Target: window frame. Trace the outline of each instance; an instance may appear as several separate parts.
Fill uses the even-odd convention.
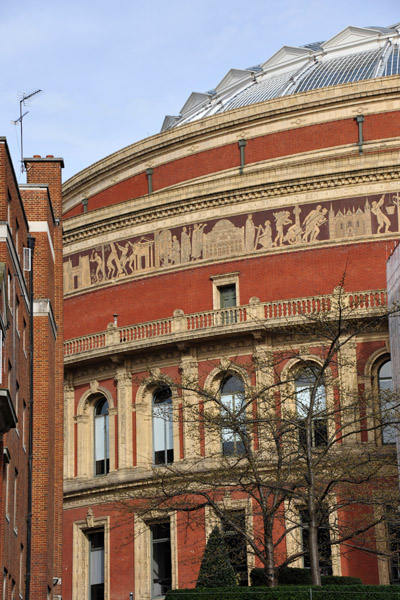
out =
[[[393,393],[393,373],[391,363],[392,365],[391,356],[386,355],[382,361],[381,360],[377,366],[376,375],[376,380],[379,399],[379,410],[381,417],[381,443],[385,446],[396,444],[397,429],[396,429],[395,425],[384,425],[384,421],[383,410],[390,410],[390,400],[385,402],[387,406],[383,407],[384,400],[384,396],[386,389]],[[390,363],[390,369],[391,377],[380,377],[381,370]],[[389,381],[389,378],[391,383],[390,387],[381,387],[381,382],[385,381]],[[391,437],[391,441],[385,440],[385,429],[387,437]]]
[[[159,386],[153,391],[151,399],[152,440],[152,462],[153,466],[163,466],[174,463],[175,458],[174,439],[174,422],[172,389],[168,386]],[[164,449],[156,450],[157,427],[157,423],[159,419],[162,421],[163,427],[162,426],[163,431]],[[165,417],[155,415],[155,405],[159,406],[163,405],[168,406]],[[167,393],[168,395],[163,401],[155,402],[157,395],[161,395]],[[156,460],[156,453],[160,453],[164,452],[164,461],[160,461]],[[172,447],[168,446],[170,441],[172,442]]]
[[[102,581],[97,583],[103,586],[102,592],[102,596],[101,600],[104,600],[105,596],[105,533],[104,528],[100,528],[102,529],[90,530],[87,532],[88,548],[88,588],[89,598],[92,598],[92,587],[97,584],[92,582],[92,559],[95,553],[101,554],[100,556],[100,560],[102,564]],[[102,546],[99,546],[93,549],[92,540],[90,539],[97,535],[102,534]],[[96,593],[96,600],[98,600],[97,595]]]
[[[104,396],[101,395],[95,402],[93,406],[93,450],[94,472],[94,477],[107,475],[110,470],[110,446],[109,423],[109,406],[108,399]],[[103,431],[104,436],[102,441],[103,443],[103,450],[104,458],[97,460],[97,444],[99,440],[97,438],[97,423],[101,423],[101,419],[104,422]],[[99,406],[103,407],[106,403],[108,412],[96,414]],[[103,467],[101,471],[98,472],[98,463],[103,462]]]
[[[235,413],[235,401],[241,397],[239,412],[242,412],[244,423],[242,426],[245,430],[245,435],[247,435],[246,424],[245,387],[243,379],[237,373],[227,374],[227,376],[221,381],[219,394],[220,402],[221,430],[221,452],[223,456],[239,456],[245,454],[246,450],[241,436],[239,432],[235,432],[231,427],[223,427],[223,412],[229,412],[230,408],[234,419]],[[242,391],[233,390],[233,392],[223,394],[223,390],[230,380],[236,380],[242,383]],[[228,452],[224,445],[232,442],[224,441],[224,430],[228,431],[231,430],[233,439],[233,450]],[[223,401],[223,397],[230,398],[231,400],[229,408],[227,405],[229,403]],[[238,452],[238,444],[242,444],[242,450]]]
[[[173,573],[172,554],[172,548],[171,523],[169,519],[162,521],[149,524],[150,538],[150,550],[151,554],[150,567],[151,580],[150,591],[150,596],[151,600],[165,597],[165,592],[158,595],[155,595],[154,590],[155,584],[154,575],[155,571],[154,566],[154,546],[164,544],[167,542],[169,543],[169,563],[170,579],[169,587],[167,591],[172,588]],[[160,525],[165,525],[168,524],[169,532],[169,537],[154,539],[154,528]],[[163,585],[161,582],[159,585]]]
[[[305,446],[306,442],[306,430],[302,429],[301,424],[308,420],[312,395],[315,391],[315,402],[318,402],[318,390],[323,388],[323,396],[324,408],[315,415],[311,413],[311,447],[315,449],[326,446],[329,439],[329,426],[327,414],[324,417],[319,415],[324,412],[327,413],[327,407],[328,397],[325,377],[322,376],[323,383],[315,389],[316,378],[315,371],[320,368],[318,364],[310,361],[302,367],[296,370],[294,378],[294,393],[295,407],[297,422],[297,432],[299,443]],[[305,416],[299,415],[299,395],[303,392],[308,392],[308,397],[307,411],[303,411]],[[310,385],[306,387],[297,384],[302,380],[306,383],[308,378]],[[317,443],[317,436],[320,436],[321,442]]]
[[[231,285],[235,285],[236,299],[236,306],[240,306],[240,296],[239,277],[240,271],[216,275],[210,277],[212,283],[213,305],[213,310],[218,310],[222,308],[221,306],[220,289]]]

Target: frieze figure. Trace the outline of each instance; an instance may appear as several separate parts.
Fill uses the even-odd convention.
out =
[[[155,239],[156,243],[156,254],[159,260],[160,266],[164,266],[170,264],[170,258],[172,246],[172,236],[171,231],[167,229],[161,231],[157,234]]]
[[[186,226],[184,226],[181,235],[181,262],[184,263],[189,262],[191,257],[191,232],[189,227],[189,231]]]
[[[303,242],[312,242],[316,240],[320,232],[320,226],[328,221],[325,216],[328,212],[326,208],[322,208],[320,204],[316,208],[310,211],[304,220],[303,227],[305,227],[304,232],[302,238]]]
[[[384,202],[385,195],[382,195],[379,201],[373,201],[371,207],[371,212],[376,216],[378,223],[377,234],[381,233],[382,228],[385,227],[384,233],[387,233],[390,229],[391,223],[388,217],[382,212],[381,207]]]
[[[93,282],[96,283],[103,281],[106,279],[104,267],[104,261],[103,259],[98,252],[93,249],[90,258],[90,262],[96,264],[96,269],[94,274],[93,275]]]
[[[293,210],[295,218],[295,223],[289,227],[285,236],[284,237],[284,241],[287,241],[291,245],[298,244],[302,242],[302,238],[303,230],[300,224],[300,218],[301,208],[297,205]]]
[[[120,265],[123,271],[127,276],[128,273],[126,268],[126,264],[128,261],[128,254],[130,247],[128,243],[127,243],[123,246],[117,243],[116,245],[119,250],[120,250],[121,254],[119,258],[120,262]]]
[[[172,239],[172,245],[171,249],[170,258],[171,264],[178,264],[181,262],[180,249],[180,243],[175,234]]]
[[[256,248],[261,243],[262,249],[266,249],[271,248],[273,244],[272,237],[272,230],[271,225],[269,220],[266,220],[264,224],[264,228],[261,224],[258,228],[257,237],[255,246]]]
[[[114,243],[110,241],[110,249],[111,251],[107,259],[107,273],[109,280],[117,276],[121,276],[123,273],[120,262],[118,254]]]
[[[198,260],[202,254],[203,246],[203,231],[206,225],[205,222],[201,224],[195,224],[193,229],[192,236],[192,260]]]
[[[250,213],[247,218],[245,226],[245,249],[248,253],[254,251],[255,246],[254,242],[256,233],[256,228],[253,221],[253,217]]]
[[[290,211],[280,211],[276,213],[272,213],[275,219],[275,223],[277,234],[273,242],[273,246],[281,246],[284,241],[284,233],[283,229],[285,225],[289,225],[293,222],[289,217],[290,215]]]

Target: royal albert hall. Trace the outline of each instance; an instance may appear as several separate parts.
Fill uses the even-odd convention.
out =
[[[243,482],[245,447],[254,453],[263,446],[263,408],[247,401],[246,414],[260,414],[260,427],[246,432],[222,419],[220,433],[208,431],[202,402],[211,389],[221,403],[220,417],[239,409],[252,390],[267,389],[275,374],[293,372],[292,402],[307,395],[298,363],[313,371],[325,353],[315,325],[312,338],[307,334],[307,318],[315,324],[320,312],[330,313],[339,305],[356,308],[362,324],[343,351],[346,360],[327,367],[317,389],[324,389],[324,409],[339,398],[345,381],[348,396],[390,388],[391,368],[387,322],[383,319],[370,330],[364,324],[385,305],[387,257],[400,235],[400,24],[387,27],[348,27],[327,41],[296,47],[284,46],[265,62],[247,69],[231,69],[212,91],[191,94],[177,116],[166,116],[160,133],[113,153],[70,178],[63,186],[65,329],[64,568],[62,579],[64,600],[100,599],[117,600],[162,598],[168,589],[195,586],[206,540],[218,522],[229,545],[240,544],[240,529],[247,531],[239,558],[232,560],[240,584],[250,584],[250,571],[262,563],[250,540],[259,538],[259,514]],[[326,546],[320,557],[322,574],[360,576],[365,584],[392,583],[400,579],[386,525],[379,516],[361,540],[350,535],[340,544],[334,524],[346,519],[346,507],[337,507],[335,493],[326,496],[330,516],[318,523]],[[301,502],[287,497],[276,514],[277,566],[292,556],[291,566],[307,567],[306,520]],[[171,500],[169,511],[149,501],[157,484],[173,478],[189,504],[199,481],[185,487],[181,475],[201,471],[205,489],[218,482],[220,464],[237,465],[241,475],[236,479],[234,469],[193,514]],[[340,442],[349,445],[349,456],[364,444],[386,453],[389,463],[396,453],[392,430],[354,424],[354,431]],[[325,449],[332,426],[322,412],[311,425],[314,456]],[[262,452],[261,480],[276,468],[267,446]],[[360,514],[376,515],[378,508],[371,503],[360,508]],[[355,417],[369,424],[368,404]],[[279,354],[279,366],[267,358]],[[221,521],[221,505],[228,518]],[[384,485],[397,488],[394,479]]]

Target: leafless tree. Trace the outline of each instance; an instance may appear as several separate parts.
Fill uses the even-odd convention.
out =
[[[358,387],[356,344],[368,335],[379,335],[387,331],[388,308],[377,300],[373,309],[346,295],[342,286],[338,286],[326,304],[305,317],[300,310],[294,319],[273,330],[258,323],[258,349],[247,363],[239,358],[226,361],[220,367],[218,377],[210,384],[204,384],[202,376],[183,374],[179,381],[160,376],[157,382],[161,389],[171,389],[183,399],[184,411],[177,418],[197,451],[183,461],[168,461],[154,468],[151,483],[136,499],[143,511],[186,512],[192,520],[205,509],[240,538],[248,551],[263,565],[268,585],[275,585],[278,570],[304,556],[308,558],[313,584],[321,585],[321,568],[328,560],[332,548],[388,555],[388,548],[376,542],[377,532],[386,517],[381,507],[399,505],[396,454],[392,446],[381,444],[382,432],[398,424],[398,398],[387,390],[385,403],[380,402],[378,390],[367,393]],[[232,509],[232,498],[246,499],[251,506],[252,527],[236,517]],[[303,530],[303,544],[298,543]]]

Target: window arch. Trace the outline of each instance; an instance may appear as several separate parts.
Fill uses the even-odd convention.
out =
[[[223,455],[243,454],[245,450],[244,438],[246,434],[246,409],[244,383],[240,378],[234,375],[230,375],[222,381],[220,390],[221,410],[221,431],[222,451]]]
[[[172,393],[170,387],[158,388],[153,394],[152,407],[153,441],[153,463],[156,465],[169,464],[174,461],[173,432],[173,416]]]
[[[311,446],[316,447],[327,445],[328,431],[326,412],[326,390],[320,374],[317,365],[310,365],[297,374],[295,381],[296,411],[298,419],[299,441],[302,446],[306,446],[307,440],[307,420],[310,416],[311,422]]]
[[[104,475],[108,473],[110,464],[109,455],[109,407],[107,399],[103,397],[100,397],[94,406],[94,469],[95,475]]]
[[[384,362],[381,365],[378,369],[377,377],[380,401],[380,406],[382,421],[382,443],[387,444],[396,443],[396,429],[394,425],[385,425],[385,422],[390,422],[391,418],[391,413],[393,409],[393,396],[392,398],[393,386],[391,360],[389,359]]]

